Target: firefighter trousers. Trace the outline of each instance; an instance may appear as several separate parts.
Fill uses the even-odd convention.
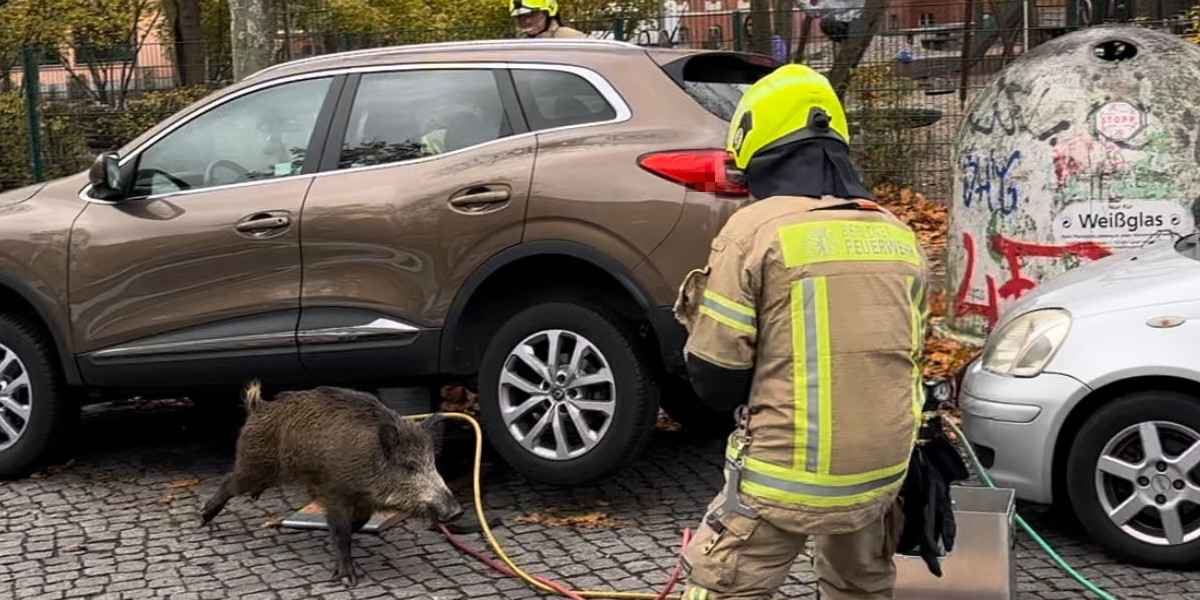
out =
[[[805,550],[809,534],[797,531],[793,524],[775,514],[765,516],[761,513],[752,517],[737,513],[725,514],[720,517],[719,533],[705,520],[684,553],[684,563],[688,573],[688,583],[682,596],[683,600],[766,600],[772,597],[784,583],[795,561]],[[820,600],[889,600],[893,598],[896,573],[894,558],[902,526],[903,516],[897,505],[862,529],[849,533],[830,535],[812,535]],[[719,495],[709,509],[722,505],[723,498]]]

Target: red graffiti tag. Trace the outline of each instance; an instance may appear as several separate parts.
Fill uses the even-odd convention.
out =
[[[976,250],[974,240],[970,233],[963,232],[963,245],[966,252],[966,268],[958,290],[956,301],[956,312],[960,315],[979,314],[987,320],[990,329],[999,319],[999,299],[1016,299],[1037,287],[1037,283],[1023,275],[1021,271],[1023,258],[1062,258],[1068,256],[1075,256],[1091,260],[1097,260],[1111,255],[1111,250],[1096,242],[1082,242],[1063,245],[1051,245],[1010,240],[998,234],[992,236],[989,241],[992,249],[1004,257],[1010,277],[997,289],[994,277],[986,274],[987,304],[968,302],[967,297],[976,266]]]
[[[984,316],[990,328],[998,319],[999,304],[996,294],[995,282],[992,276],[986,274],[985,279],[987,287],[988,304],[982,304],[967,302],[967,296],[971,281],[974,275],[976,260],[976,250],[974,240],[970,233],[963,232],[963,245],[967,255],[966,260],[966,268],[957,293],[956,304],[956,312],[960,315],[978,314]]]

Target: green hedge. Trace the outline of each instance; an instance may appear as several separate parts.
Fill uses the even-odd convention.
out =
[[[200,86],[148,93],[128,100],[122,109],[86,101],[51,101],[42,105],[42,153],[45,175],[49,179],[80,172],[89,166],[96,153],[120,147],[166,117],[184,108],[209,92],[209,88]],[[30,158],[28,121],[24,107],[24,99],[18,92],[0,93],[0,131],[13,132],[0,145],[0,191],[33,182]]]
[[[31,181],[31,170],[28,146],[28,126],[21,95],[14,92],[0,93],[0,131],[7,132],[0,144],[0,190],[16,187]]]

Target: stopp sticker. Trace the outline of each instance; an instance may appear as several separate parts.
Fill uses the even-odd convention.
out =
[[[1136,136],[1146,126],[1146,115],[1131,103],[1124,101],[1113,101],[1105,104],[1096,111],[1094,121],[1096,132],[1102,136],[1113,141],[1126,141]]]

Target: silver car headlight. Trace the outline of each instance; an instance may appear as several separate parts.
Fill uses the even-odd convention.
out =
[[[1020,377],[1033,377],[1039,375],[1065,340],[1071,324],[1071,316],[1067,311],[1060,309],[1042,309],[1023,314],[1011,321],[991,336],[984,351],[982,363],[983,368],[996,374]]]

